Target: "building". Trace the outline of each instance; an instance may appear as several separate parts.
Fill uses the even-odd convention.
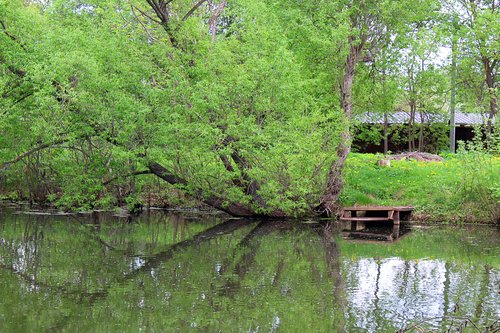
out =
[[[410,117],[409,112],[399,111],[385,115],[383,113],[367,112],[359,115],[355,117],[355,125],[356,131],[354,136],[353,145],[354,150],[367,153],[384,152],[384,149],[392,152],[409,151],[409,145],[408,138]],[[428,113],[421,114],[417,113],[415,118],[414,138],[418,143],[421,124],[423,124],[423,151],[436,152],[443,150],[449,147],[449,115]],[[461,141],[466,142],[472,140],[474,136],[474,128],[484,125],[487,121],[487,117],[481,114],[473,113],[455,112],[455,136],[456,142]],[[387,140],[384,140],[385,136],[383,132],[387,132]]]

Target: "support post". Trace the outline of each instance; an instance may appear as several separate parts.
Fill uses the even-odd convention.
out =
[[[393,219],[394,223],[394,225],[398,225],[399,227],[400,221],[400,212],[398,211],[394,211]]]
[[[351,222],[351,231],[356,231],[357,229],[357,222],[358,221],[354,220],[352,221]],[[357,216],[357,212],[355,211],[351,211],[351,217],[355,217]]]
[[[393,226],[392,235],[392,239],[397,239],[399,236],[400,228],[400,224],[394,224]]]

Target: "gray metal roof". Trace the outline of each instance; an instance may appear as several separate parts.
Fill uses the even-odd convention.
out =
[[[465,125],[474,125],[485,124],[487,121],[487,117],[480,114],[474,113],[468,113],[456,112],[455,117],[455,122],[456,124]]]
[[[471,113],[455,112],[455,125],[476,125],[485,124],[487,120],[485,116],[475,113]],[[371,112],[367,112],[354,117],[362,123],[380,124],[384,124],[384,117],[383,113]],[[408,112],[398,111],[387,115],[389,125],[390,124],[404,124],[408,123],[410,116]],[[440,114],[424,113],[423,118],[424,123],[449,123],[449,115]],[[421,116],[418,112],[415,117],[415,123],[421,123]]]

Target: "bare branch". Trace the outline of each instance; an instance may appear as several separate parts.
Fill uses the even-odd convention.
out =
[[[164,29],[167,33],[172,46],[177,48],[177,42],[175,37],[172,32],[171,27],[169,23],[169,12],[166,6],[173,0],[169,0],[166,2],[163,0],[146,0],[151,7],[154,11],[157,17],[159,18],[160,22],[156,21],[155,22],[159,23]]]
[[[217,31],[217,20],[227,4],[227,0],[222,0],[217,7],[209,21],[209,28],[211,35],[211,41],[214,42],[215,40],[216,35]]]
[[[140,171],[135,171],[127,174],[114,177],[104,182],[103,181],[103,186],[105,186],[118,179],[123,178],[127,178],[133,176],[141,175],[152,174],[152,171],[148,170],[144,170]]]
[[[66,139],[61,139],[53,141],[53,142],[42,144],[27,151],[19,155],[15,158],[9,161],[1,163],[0,166],[0,171],[4,171],[8,169],[11,165],[16,163],[29,156],[41,150],[53,147],[68,141],[70,139],[64,138]]]
[[[154,22],[161,25],[162,23],[162,22],[152,17],[143,11],[139,8],[138,7],[132,6],[132,11],[134,7],[136,9],[141,13],[141,14],[149,19]],[[135,12],[134,15],[135,17]]]
[[[188,12],[182,19],[184,21],[192,15],[196,10],[198,8],[204,3],[208,0],[201,0],[197,2]]]
[[[150,39],[154,41],[157,39],[153,36],[152,35],[147,28],[143,23],[137,16],[134,9],[134,6],[131,6],[132,12],[134,16],[139,23],[143,28]],[[150,17],[146,15],[148,18]],[[139,8],[138,10],[140,11]],[[151,17],[150,19],[152,19]]]
[[[161,0],[159,2],[155,0],[146,0],[155,12],[155,13],[160,20],[162,25],[164,25],[168,24],[168,13],[166,9],[166,4]]]

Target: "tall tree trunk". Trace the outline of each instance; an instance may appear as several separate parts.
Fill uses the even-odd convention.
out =
[[[452,54],[451,71],[451,86],[450,105],[449,142],[451,152],[455,154],[456,148],[456,135],[455,118],[456,96],[456,78],[457,74],[456,69],[457,55],[456,44],[457,38],[454,33],[452,40],[452,46],[451,50]]]
[[[487,123],[486,133],[488,144],[490,140],[493,124],[493,120],[496,115],[498,111],[497,100],[495,89],[495,79],[493,71],[496,64],[496,59],[492,63],[487,57],[483,56],[482,61],[484,69],[486,83],[488,88],[488,93],[490,101],[490,108]]]
[[[384,112],[384,126],[383,130],[384,142],[384,155],[387,155],[388,153],[388,117],[387,112]]]
[[[421,152],[423,151],[424,147],[424,124],[425,126],[424,119],[424,112],[422,109],[420,112],[420,121],[419,134],[418,147],[418,151]]]
[[[344,129],[340,135],[340,140],[336,152],[336,160],[331,164],[328,176],[326,190],[323,196],[320,204],[316,210],[323,215],[333,216],[338,213],[340,208],[338,204],[338,199],[342,190],[343,184],[342,174],[347,157],[351,149],[351,141],[350,124],[352,117],[352,90],[355,73],[355,69],[359,55],[363,47],[364,42],[358,45],[354,45],[354,38],[352,35],[349,40],[351,45],[349,53],[346,59],[345,70],[342,82],[340,86],[341,92],[341,105],[346,123]],[[366,38],[362,38],[363,42]]]
[[[410,103],[410,112],[408,124],[408,148],[410,152],[414,151],[415,149],[415,123],[416,105],[416,101],[413,99],[411,99],[409,105]]]
[[[408,69],[408,74],[409,90],[410,96],[409,103],[410,111],[408,123],[408,150],[411,152],[415,150],[415,130],[414,125],[415,127],[416,103],[416,95],[414,78],[414,74],[413,61]]]

